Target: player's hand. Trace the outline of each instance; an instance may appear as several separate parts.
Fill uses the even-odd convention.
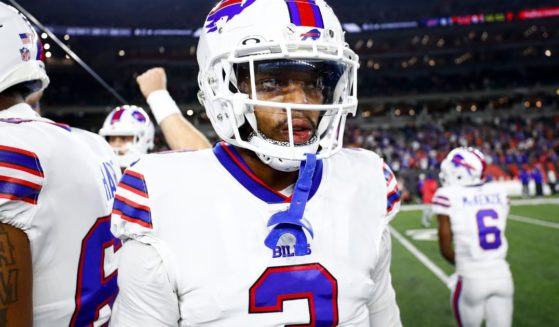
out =
[[[142,74],[138,76],[136,80],[144,97],[147,98],[152,92],[160,90],[167,90],[167,81],[166,74],[164,69],[160,67],[156,67],[148,70]]]

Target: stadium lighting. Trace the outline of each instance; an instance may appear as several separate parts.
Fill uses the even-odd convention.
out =
[[[46,59],[47,58],[51,58],[52,57],[52,53],[49,51],[48,50],[45,54]]]
[[[194,112],[192,109],[190,109],[187,111],[187,115],[189,116],[193,116]]]
[[[472,112],[476,112],[478,109],[477,105],[476,104],[472,104],[470,108]]]
[[[551,57],[552,55],[552,54],[551,50],[547,49],[545,51],[545,56],[547,57]]]
[[[43,32],[41,35],[42,40],[43,39],[47,39],[48,37],[47,33]]]
[[[125,56],[125,54],[126,54],[124,50],[119,50],[118,55],[121,57]]]
[[[49,50],[51,47],[49,43],[45,43],[44,45],[44,49],[47,50]]]
[[[70,37],[70,35],[66,34],[65,36],[64,34],[64,39],[65,41],[69,41]]]
[[[360,39],[360,40],[357,41],[355,45],[355,50],[358,50],[362,48],[364,44],[364,41]]]

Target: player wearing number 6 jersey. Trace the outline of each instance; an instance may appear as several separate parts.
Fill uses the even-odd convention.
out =
[[[44,89],[49,81],[40,58],[41,51],[38,38],[31,26],[15,9],[0,2],[0,266],[0,326],[101,326],[109,321],[111,309],[117,290],[114,253],[121,243],[110,234],[110,211],[120,172],[114,153],[100,136],[58,124],[38,116],[24,100],[29,93]]]
[[[437,190],[432,202],[433,210],[438,215],[440,250],[445,259],[455,265],[458,279],[451,296],[452,307],[459,326],[481,326],[483,320],[488,327],[511,326],[513,307],[513,285],[512,276],[506,258],[508,244],[505,235],[506,222],[509,211],[509,205],[506,191],[497,183],[485,183],[483,179],[485,161],[482,152],[472,148],[457,148],[450,152],[441,165],[441,180],[444,186]]]
[[[394,175],[377,155],[369,151],[340,149],[346,115],[355,114],[358,58],[344,41],[342,27],[331,9],[323,0],[228,0],[219,2],[207,18],[198,47],[200,98],[216,132],[224,140],[212,149],[190,152],[149,155],[127,170],[118,186],[112,218],[112,232],[124,241],[119,264],[119,292],[111,321],[112,326],[354,326],[401,326],[390,275],[391,245],[387,225],[399,209],[399,196]]]

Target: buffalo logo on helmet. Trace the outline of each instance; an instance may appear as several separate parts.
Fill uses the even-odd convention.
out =
[[[218,27],[217,25],[220,20],[225,19],[225,23],[231,20],[236,16],[243,12],[247,8],[257,0],[223,0],[217,4],[215,8],[210,12],[207,18],[205,27],[208,28],[208,33],[217,31]]]
[[[137,121],[142,122],[146,122],[146,118],[142,113],[138,111],[134,111],[132,114],[132,115]]]
[[[300,36],[302,41],[304,41],[310,39],[315,41],[319,39],[321,36],[321,32],[317,29],[312,29],[305,33],[302,33]]]
[[[474,167],[466,162],[463,156],[459,154],[455,154],[452,159],[451,161],[454,166],[457,167],[464,167],[467,171],[470,176],[475,168]]]

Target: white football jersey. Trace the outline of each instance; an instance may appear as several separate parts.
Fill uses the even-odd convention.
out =
[[[370,151],[344,149],[340,153],[317,164],[304,216],[311,225],[315,237],[308,237],[307,252],[305,256],[295,256],[293,242],[289,237],[282,239],[273,250],[263,243],[271,230],[266,225],[272,215],[289,207],[290,197],[275,191],[254,176],[234,148],[221,142],[212,150],[148,155],[126,171],[117,190],[112,219],[112,232],[126,242],[120,259],[126,274],[119,276],[119,293],[111,322],[115,326],[136,326],[140,324],[163,326],[277,326],[293,325],[326,326],[401,326],[399,313],[390,279],[390,238],[386,226],[399,209],[399,195],[394,175],[378,156]],[[139,247],[137,241],[150,245],[160,257],[161,268],[151,264],[153,256]],[[133,262],[145,265],[145,271],[123,265]],[[164,276],[147,277],[154,271],[160,270]],[[162,287],[147,284],[160,280]],[[127,254],[135,251],[135,259]]]
[[[116,187],[121,174],[113,152],[105,141],[98,135],[63,125],[38,117],[28,105],[21,104],[0,112],[0,222],[11,225],[24,231],[30,242],[33,271],[33,304],[34,326],[100,326],[109,320],[110,307],[117,293],[115,251],[121,243],[110,234],[110,212]]]
[[[507,218],[509,211],[509,204],[507,194],[504,188],[495,183],[487,183],[476,186],[447,186],[438,189],[433,199],[433,209],[435,213],[449,216],[452,229],[455,252],[456,269],[459,275],[471,277],[487,277],[510,276],[510,271],[506,259],[508,245],[505,233]]]

